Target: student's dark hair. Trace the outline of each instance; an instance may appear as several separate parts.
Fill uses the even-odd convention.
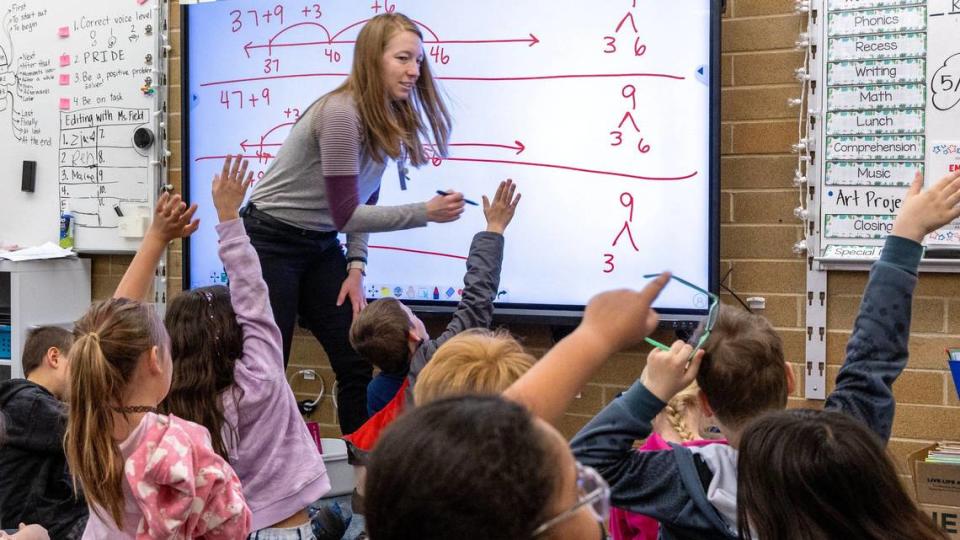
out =
[[[70,350],[70,396],[67,428],[64,443],[69,468],[91,506],[99,514],[101,509],[107,513],[102,519],[111,518],[118,527],[123,527],[124,493],[124,459],[114,435],[115,418],[112,407],[120,406],[128,385],[142,357],[156,346],[158,355],[166,354],[168,337],[160,317],[151,306],[131,299],[116,298],[95,303],[74,326],[75,341]]]
[[[24,375],[28,376],[36,369],[41,366],[48,350],[52,347],[59,349],[61,354],[66,355],[74,341],[73,334],[68,330],[54,326],[42,326],[30,331],[25,342],[21,361]]]
[[[878,436],[856,420],[838,412],[798,409],[768,413],[747,424],[739,447],[737,502],[740,539],[750,540],[810,540],[829,539],[900,540],[930,540],[947,538],[917,506],[906,492],[894,466]]]
[[[705,354],[696,380],[719,420],[732,429],[768,410],[779,410],[786,407],[788,392],[785,363],[781,339],[766,318],[727,306],[720,306],[717,320],[704,348]]]
[[[409,362],[410,352],[408,345],[408,333],[411,329],[410,319],[401,306],[400,302],[394,298],[383,298],[370,303],[360,313],[352,323],[349,335],[350,343],[361,357],[382,371],[390,373],[399,373],[405,370]]]
[[[214,449],[223,459],[228,459],[227,450],[228,444],[223,435],[225,426],[236,444],[236,426],[229,425],[225,418],[222,394],[229,390],[238,404],[243,392],[234,383],[234,368],[243,351],[243,334],[232,307],[229,290],[223,286],[211,286],[183,292],[171,301],[166,311],[165,324],[170,335],[173,372],[171,388],[161,407],[163,411],[202,425],[209,431]]]
[[[388,428],[370,456],[365,487],[366,526],[372,540],[435,540],[455,538],[459,540],[512,540],[531,537],[534,530],[544,518],[557,482],[555,473],[559,459],[544,431],[538,427],[527,410],[498,396],[460,396],[441,399],[407,412]]]

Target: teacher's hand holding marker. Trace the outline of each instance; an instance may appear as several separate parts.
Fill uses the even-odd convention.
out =
[[[476,205],[474,202],[468,201],[464,198],[463,194],[452,190],[447,191],[437,190],[437,195],[426,202],[427,212],[427,216],[430,221],[440,223],[451,222],[457,220],[463,212],[465,207],[465,203]]]

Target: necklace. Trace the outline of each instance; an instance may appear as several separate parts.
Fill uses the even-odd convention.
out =
[[[133,406],[111,407],[115,412],[124,413],[158,413],[157,407],[153,406],[141,406]]]

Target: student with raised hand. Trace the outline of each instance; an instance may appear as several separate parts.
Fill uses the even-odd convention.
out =
[[[331,489],[324,464],[298,409],[284,372],[281,336],[272,316],[267,289],[260,270],[260,263],[239,216],[239,208],[252,180],[247,161],[227,157],[221,172],[212,181],[212,197],[218,216],[219,255],[229,278],[230,287],[216,286],[185,291],[169,302],[165,322],[170,335],[173,373],[171,390],[161,406],[164,411],[201,424],[209,430],[215,451],[232,464],[241,481],[252,516],[252,530],[272,538],[323,538],[344,526],[337,516],[307,508]],[[146,283],[160,257],[138,256],[141,264],[129,269],[123,283]],[[147,287],[118,289],[118,295],[143,295]]]
[[[6,439],[0,445],[0,527],[11,529],[22,523],[39,524],[46,528],[55,539],[78,539],[82,535],[87,518],[87,505],[81,492],[76,491],[71,481],[63,446],[67,420],[65,400],[67,396],[69,361],[68,352],[73,342],[73,333],[60,327],[46,326],[31,330],[24,345],[21,362],[26,379],[11,379],[0,383],[0,408],[7,419]]]
[[[591,354],[596,346],[599,360],[614,349],[638,342],[655,328],[658,318],[649,306],[667,281],[664,275],[639,293],[623,290],[603,293],[590,300],[580,327],[546,356],[504,392],[513,402],[494,395],[471,395],[441,398],[410,410],[389,427],[370,457],[366,482],[367,528],[372,540],[416,539],[505,540],[536,538],[547,540],[604,540],[603,524],[609,507],[609,488],[594,470],[575,461],[565,440],[555,428],[514,401],[519,401],[550,418],[557,418],[575,394],[582,366],[567,362],[575,350]],[[696,366],[687,371],[685,361],[666,354],[650,363],[651,376],[661,381],[675,381],[676,387],[668,386],[663,392],[678,391],[692,379]],[[583,356],[588,370],[595,357],[589,354]],[[614,327],[616,336],[602,332]],[[556,386],[547,385],[548,378],[556,381]]]
[[[610,356],[630,346],[638,344],[656,328],[660,317],[650,306],[671,278],[670,273],[662,273],[639,291],[623,289],[605,292],[593,297],[586,307],[582,321],[574,331],[555,345],[522,377],[504,392],[504,397],[522,403],[544,421],[556,425],[575,397]],[[686,384],[693,381],[691,376]]]
[[[452,316],[452,320],[438,337],[432,339],[427,333],[423,322],[405,305],[393,298],[385,298],[375,301],[362,310],[350,328],[350,341],[362,357],[382,371],[373,381],[371,387],[386,388],[385,406],[368,420],[360,429],[344,437],[357,448],[366,452],[373,448],[383,428],[414,403],[413,392],[419,375],[441,346],[459,333],[472,328],[487,328],[492,323],[495,299],[498,291],[505,242],[504,233],[511,222],[521,198],[512,179],[500,183],[492,200],[483,195],[483,209],[487,224],[486,229],[475,234],[471,242],[467,260],[462,298]]]
[[[206,428],[172,415],[159,414],[158,406],[170,388],[172,370],[169,337],[153,307],[134,300],[116,298],[94,304],[74,326],[75,342],[71,349],[69,417],[65,445],[70,470],[91,508],[83,539],[126,538],[243,538],[250,531],[250,512],[244,500],[240,482],[230,465],[213,451]]]
[[[351,322],[366,304],[363,280],[367,258],[368,233],[402,230],[458,220],[464,209],[464,195],[451,191],[425,201],[399,205],[378,205],[381,181],[389,160],[396,160],[404,183],[407,162],[416,167],[429,163],[428,148],[436,155],[445,156],[452,122],[423,50],[422,33],[416,23],[400,13],[384,13],[369,19],[357,35],[351,72],[342,85],[318,99],[304,110],[262,179],[258,181],[242,214],[246,228],[259,255],[275,318],[283,336],[284,363],[289,357],[295,323],[299,320],[321,342],[336,376],[338,392],[338,415],[342,433],[351,433],[367,420],[366,391],[373,370],[350,346],[348,335]],[[338,239],[340,232],[347,234],[345,254]]]
[[[766,414],[748,424],[742,435],[738,463],[737,509],[740,538],[746,540],[808,540],[824,538],[884,540],[945,540],[949,538],[917,504],[907,490],[882,440],[863,423],[846,414],[832,410],[791,409]]]
[[[764,318],[729,309],[722,310],[703,349],[693,356],[691,367],[703,358],[697,379],[701,389],[701,405],[705,414],[715,416],[718,427],[731,444],[692,448],[674,447],[672,451],[636,453],[632,449],[633,442],[650,434],[650,422],[679,388],[668,392],[651,372],[647,381],[638,381],[585,426],[570,443],[577,459],[598,469],[611,486],[613,504],[660,520],[662,538],[736,538],[753,524],[739,522],[738,466],[747,459],[737,453],[751,421],[769,412],[784,409],[794,379],[784,359],[780,339]],[[922,178],[918,175],[894,224],[879,261],[874,264],[836,385],[824,407],[853,419],[870,431],[881,448],[889,440],[894,411],[893,382],[906,366],[912,301],[922,249],[920,242],[928,234],[960,216],[960,173],[953,173],[922,192]],[[843,508],[835,518],[854,527],[854,538],[888,538],[885,531],[875,533],[868,520],[859,522]],[[653,350],[650,360],[666,355],[686,360],[694,350],[678,341],[670,351]],[[792,529],[783,535],[759,536],[762,540],[788,538],[821,538],[802,529]],[[796,460],[796,466],[809,457],[798,452],[789,458],[790,448],[781,446],[785,460]],[[870,489],[867,478],[857,477],[852,469],[846,481]],[[583,365],[583,354],[574,352],[566,357],[568,364]],[[805,524],[825,517],[811,512]],[[902,499],[898,493],[889,492],[878,495]],[[900,523],[917,522],[912,516],[904,516]],[[797,508],[777,508],[785,516]],[[805,491],[809,497],[820,497],[817,492]]]
[[[910,308],[923,237],[960,216],[960,172],[949,175],[924,192],[919,174],[909,191],[880,260],[874,265],[847,350],[847,359],[823,411],[789,410],[764,415],[745,426],[740,445],[737,505],[740,538],[753,540],[825,538],[904,539],[932,540],[948,538],[916,504],[904,488],[886,448],[894,413],[894,396],[890,386],[906,364]]]

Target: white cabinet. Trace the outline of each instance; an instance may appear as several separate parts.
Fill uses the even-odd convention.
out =
[[[16,262],[0,260],[0,312],[6,312],[9,308],[11,332],[11,359],[0,359],[0,380],[23,376],[20,359],[29,329],[43,325],[54,325],[69,328],[91,305],[91,265],[89,259],[71,258]]]

